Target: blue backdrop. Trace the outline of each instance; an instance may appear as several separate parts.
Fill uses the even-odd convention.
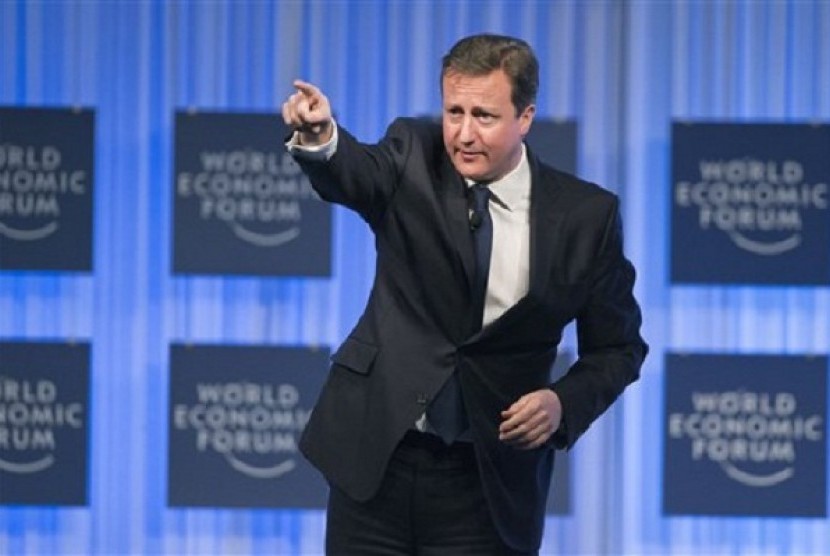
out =
[[[96,109],[94,256],[92,274],[0,273],[0,339],[81,340],[91,344],[90,488],[87,508],[0,507],[0,554],[319,554],[322,548],[323,514],[315,511],[167,509],[166,496],[168,345],[172,343],[246,343],[335,346],[361,312],[374,268],[372,239],[360,220],[338,208],[334,214],[333,278],[172,277],[171,273],[173,112],[178,109],[277,111],[297,75],[317,83],[327,92],[342,123],[364,140],[377,139],[394,116],[433,114],[439,105],[438,74],[441,55],[462,35],[485,30],[522,36],[536,47],[543,72],[538,114],[578,122],[579,173],[619,193],[623,202],[627,251],[639,270],[637,292],[646,316],[644,334],[654,348],[640,382],[583,438],[572,455],[573,516],[549,518],[543,549],[544,554],[830,554],[830,525],[826,519],[663,517],[661,506],[663,352],[826,353],[830,351],[830,293],[829,288],[668,286],[669,137],[672,118],[778,122],[830,120],[830,2],[818,0],[676,1],[306,1],[0,1],[0,104],[14,106],[82,106]]]

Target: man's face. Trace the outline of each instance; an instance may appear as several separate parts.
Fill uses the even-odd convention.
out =
[[[516,167],[521,157],[521,144],[530,127],[535,111],[535,106],[530,105],[517,117],[515,108],[511,101],[511,85],[505,73],[500,69],[483,76],[464,75],[450,70],[442,79],[443,107],[442,121],[443,125],[443,138],[446,150],[456,170],[464,177],[476,181],[494,181],[504,176]]]

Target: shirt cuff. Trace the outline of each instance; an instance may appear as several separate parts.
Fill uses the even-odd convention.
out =
[[[312,146],[307,146],[299,144],[299,132],[295,131],[290,137],[285,145],[289,153],[302,159],[314,161],[327,161],[333,156],[336,151],[338,140],[338,126],[332,118],[332,136],[330,140],[324,144]]]

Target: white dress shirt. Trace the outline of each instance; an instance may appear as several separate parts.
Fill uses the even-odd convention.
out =
[[[489,183],[488,187],[492,194],[489,206],[493,225],[493,239],[483,322],[484,327],[494,321],[527,294],[529,286],[530,244],[530,169],[527,159],[526,148],[522,144],[522,154],[519,164],[510,172],[499,180]]]

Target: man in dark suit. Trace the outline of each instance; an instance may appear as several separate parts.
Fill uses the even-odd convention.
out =
[[[569,448],[637,376],[647,348],[639,333],[641,314],[632,293],[635,271],[624,255],[617,198],[608,191],[542,164],[523,142],[534,118],[539,64],[525,41],[496,35],[477,35],[460,40],[443,59],[441,82],[443,104],[442,125],[414,119],[396,119],[378,145],[362,144],[334,122],[328,100],[316,86],[300,81],[282,109],[285,122],[295,130],[287,145],[322,198],[355,209],[376,235],[377,273],[364,315],[332,357],[332,368],[301,442],[302,451],[330,483],[326,547],[330,554],[536,554],[540,545],[555,448]],[[550,385],[550,372],[565,325],[576,320],[580,356],[564,377]]]

